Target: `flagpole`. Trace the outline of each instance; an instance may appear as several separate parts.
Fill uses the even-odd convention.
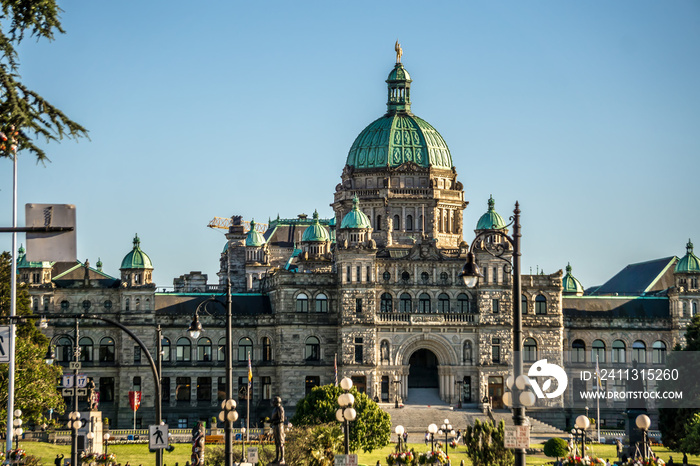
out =
[[[334,367],[335,383],[336,388],[338,385],[338,381],[337,362],[337,353],[335,353],[334,358]]]
[[[246,441],[249,441],[249,435],[250,431],[249,424],[250,417],[249,412],[249,408],[251,395],[252,383],[252,369],[250,352],[248,352],[248,394],[246,402],[247,402],[246,419]]]
[[[596,421],[597,429],[597,435],[598,443],[600,443],[600,391],[602,387],[602,382],[600,379],[600,373],[598,360],[599,360],[598,354],[596,354],[596,365],[598,382],[597,384],[598,392],[598,396],[596,397],[597,411],[597,417]]]

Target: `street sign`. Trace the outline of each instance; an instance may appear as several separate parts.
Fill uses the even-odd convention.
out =
[[[77,387],[80,388],[85,388],[87,385],[87,376],[85,375],[78,375],[77,380]]]
[[[168,424],[162,425],[149,425],[149,449],[153,450],[158,449],[163,449],[167,448],[168,444]]]
[[[526,449],[530,447],[530,425],[524,426],[505,426],[504,444],[505,448],[516,449]]]
[[[10,326],[0,326],[0,363],[6,363],[10,362],[10,351],[9,347],[10,343]]]
[[[73,375],[63,375],[62,378],[62,387],[65,388],[72,388],[73,386]]]
[[[87,389],[85,388],[78,388],[77,391],[78,396],[87,396]]]
[[[73,388],[63,388],[62,391],[62,396],[66,397],[71,396],[73,396],[74,390]]]
[[[254,464],[259,462],[258,455],[258,448],[256,447],[249,447],[247,450],[247,458],[248,462]]]
[[[72,370],[77,370],[81,369],[81,362],[69,362],[69,369]]]
[[[351,454],[347,455],[335,455],[334,466],[358,466],[358,458],[357,454]]]
[[[74,228],[70,231],[54,232],[28,232],[26,236],[27,243],[26,260],[38,262],[44,261],[71,262],[76,262],[76,212],[75,205],[63,204],[25,204],[25,219],[27,227],[67,227]]]

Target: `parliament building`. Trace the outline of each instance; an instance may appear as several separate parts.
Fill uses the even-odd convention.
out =
[[[163,418],[172,427],[191,427],[194,421],[215,417],[225,393],[225,284],[230,281],[232,290],[234,391],[238,393],[240,412],[249,400],[251,424],[269,413],[271,398],[281,396],[288,411],[315,386],[333,383],[337,377],[350,376],[358,389],[383,402],[420,402],[416,397],[431,389],[442,401],[468,409],[480,408],[485,398],[500,408],[512,359],[513,279],[510,266],[487,251],[499,246],[507,259],[513,250],[498,235],[480,234],[494,228],[508,233],[510,212],[482,193],[466,193],[446,141],[432,125],[412,113],[411,77],[399,59],[387,77],[387,112],[361,131],[348,151],[344,165],[338,153],[340,180],[328,199],[335,215],[331,218],[301,215],[260,224],[235,216],[227,222],[226,242],[221,253],[217,279],[194,271],[174,279],[172,292],[159,291],[152,279],[154,265],[136,235],[117,272],[104,271],[101,264],[28,262],[20,249],[18,259],[19,280],[28,284],[35,313],[52,317],[47,331],[62,365],[72,360],[74,319],[61,319],[61,314],[102,314],[127,326],[156,353],[156,327],[162,328],[162,382]],[[526,367],[542,358],[565,367],[575,388],[590,388],[594,381],[578,379],[579,368],[590,368],[597,358],[601,367],[627,367],[632,361],[651,367],[664,362],[666,352],[681,342],[689,320],[698,313],[700,264],[690,241],[669,252],[669,257],[631,264],[601,286],[584,289],[569,266],[554,273],[522,275],[523,356]],[[136,424],[145,426],[154,422],[154,381],[145,357],[129,335],[100,321],[81,318],[79,342],[83,373],[93,378],[100,392],[99,409],[118,427],[132,426],[128,392],[136,389],[144,393]],[[528,410],[528,414],[565,429],[586,403],[573,397]],[[473,252],[483,274],[474,288],[467,288],[459,276],[469,251]],[[617,427],[623,421],[624,402],[601,402],[603,426]],[[210,303],[198,311],[205,331],[195,341],[187,331],[198,306],[214,294],[222,304]],[[473,209],[483,212],[476,225],[464,225],[463,215],[471,196]],[[253,370],[252,392],[246,391],[249,353]]]

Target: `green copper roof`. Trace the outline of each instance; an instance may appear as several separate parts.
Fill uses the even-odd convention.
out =
[[[26,252],[22,244],[18,250],[17,263],[17,268],[51,268],[51,262],[43,261],[44,262],[38,261],[31,261],[31,262],[26,259]]]
[[[250,225],[250,229],[247,235],[245,243],[246,246],[259,247],[265,244],[265,240],[262,234],[255,230],[255,224],[254,220],[251,220]]]
[[[302,242],[325,242],[330,241],[329,234],[325,227],[320,224],[319,219],[318,212],[314,211],[313,217],[314,223],[305,229],[302,238]]]
[[[365,213],[359,210],[358,205],[359,205],[359,201],[357,197],[354,197],[353,202],[353,206],[352,210],[345,215],[341,223],[341,229],[349,228],[354,229],[367,229],[371,228],[371,224],[369,219]]]
[[[506,224],[502,217],[494,210],[495,202],[491,195],[488,201],[488,211],[482,215],[477,224],[476,230],[493,229],[502,229],[506,227]]]
[[[357,168],[396,167],[406,162],[413,162],[423,167],[452,168],[451,154],[442,136],[430,124],[410,112],[410,76],[401,63],[397,63],[387,79],[388,93],[387,114],[367,126],[358,136],[351,147],[347,159],[347,165]]]
[[[140,240],[137,234],[136,234],[133,241],[133,249],[126,255],[122,261],[120,269],[153,269],[152,263],[147,254],[140,249]]]
[[[690,239],[689,240],[686,246],[687,252],[685,256],[679,260],[675,268],[674,273],[700,273],[700,260],[693,252],[693,244]]]
[[[582,285],[579,280],[574,277],[571,273],[573,268],[568,263],[566,269],[566,274],[562,280],[563,293],[570,293],[574,294],[583,293],[584,289]]]

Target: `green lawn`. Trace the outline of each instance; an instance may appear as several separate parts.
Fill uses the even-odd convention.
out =
[[[116,453],[117,461],[123,465],[128,461],[131,466],[155,466],[155,454],[149,452],[147,444],[132,444],[130,445],[117,445],[109,446],[109,453]],[[70,446],[35,442],[21,442],[20,447],[25,449],[31,455],[39,457],[45,466],[53,466],[53,462],[57,454],[62,454],[70,458]],[[175,450],[171,452],[164,452],[164,465],[169,466],[184,466],[186,462],[190,460],[191,448],[190,444],[175,444]],[[396,445],[392,444],[380,450],[376,450],[371,453],[359,453],[359,463],[368,466],[375,466],[378,460],[384,465],[386,456],[393,451]],[[596,456],[613,461],[616,456],[616,450],[614,445],[594,445],[590,446],[592,453]],[[464,446],[460,445],[456,450],[450,449],[449,454],[452,465],[457,466],[463,460],[467,466],[469,463]],[[674,453],[663,447],[654,447],[654,452],[666,462],[671,455],[674,459],[674,463],[681,464],[682,454]],[[528,455],[526,464],[536,466],[554,462],[553,459],[540,455]],[[430,449],[423,443],[410,443],[407,447],[415,449],[416,453],[426,452]],[[700,466],[700,455],[690,455],[689,460],[691,465]],[[542,444],[532,444],[533,448],[542,448]],[[236,446],[240,448],[240,444]]]

